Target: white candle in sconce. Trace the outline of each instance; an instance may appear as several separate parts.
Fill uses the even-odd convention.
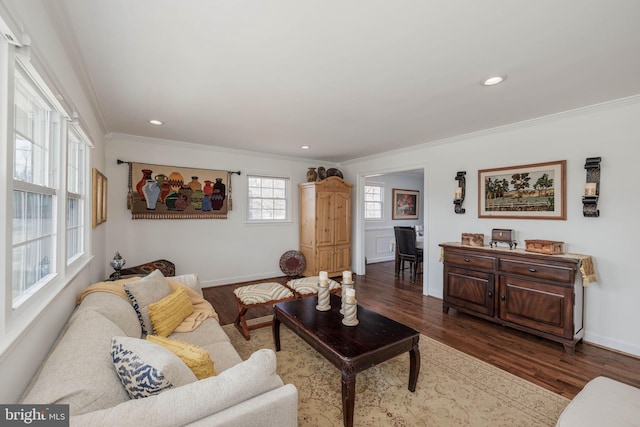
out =
[[[349,304],[355,304],[356,300],[355,297],[355,289],[351,288],[347,288],[349,289],[346,289],[346,293],[345,302]]]
[[[352,272],[350,271],[343,271],[343,282],[346,283],[352,283]]]
[[[457,199],[461,199],[462,197],[462,187],[457,187],[455,191],[455,198]]]
[[[586,183],[585,188],[585,195],[588,196],[595,196],[596,194],[596,188],[597,184],[595,183]]]
[[[319,274],[319,280],[322,281],[327,281],[328,279],[328,272],[324,271],[320,271]]]

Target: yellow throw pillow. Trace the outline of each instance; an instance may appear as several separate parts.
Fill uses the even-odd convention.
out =
[[[183,341],[161,337],[153,335],[148,335],[147,340],[162,346],[166,348],[178,356],[192,371],[198,380],[217,375],[214,368],[214,364],[208,352],[203,348]]]
[[[194,310],[189,297],[184,287],[179,287],[178,289],[155,303],[149,304],[148,309],[149,317],[156,335],[163,337],[168,337],[184,319],[192,314]]]

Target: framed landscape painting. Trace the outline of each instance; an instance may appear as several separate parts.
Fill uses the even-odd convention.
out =
[[[392,218],[393,220],[412,219],[419,219],[419,191],[415,190],[411,190],[393,189],[393,205]]]
[[[482,170],[478,171],[479,198],[478,203],[478,217],[483,218],[541,219],[558,220],[566,220],[566,160]]]

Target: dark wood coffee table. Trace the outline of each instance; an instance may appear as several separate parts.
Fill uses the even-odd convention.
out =
[[[346,326],[341,323],[343,317],[340,313],[341,297],[331,294],[331,310],[323,312],[316,310],[317,297],[310,297],[274,304],[273,334],[276,351],[280,351],[280,323],[285,325],[304,340],[328,360],[341,370],[342,378],[342,396],[344,425],[349,427],[353,425],[356,374],[371,367],[408,351],[410,356],[410,367],[408,389],[414,393],[420,368],[419,333],[415,330],[358,305],[358,316],[359,324],[355,326]]]

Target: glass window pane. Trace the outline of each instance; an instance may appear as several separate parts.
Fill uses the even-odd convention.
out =
[[[248,192],[248,204],[249,208],[248,213],[248,220],[253,220],[257,221],[264,220],[268,221],[275,220],[286,220],[288,202],[287,197],[288,179],[282,178],[270,177],[248,176],[249,185]]]
[[[383,185],[365,185],[365,200],[364,205],[365,219],[383,219]]]
[[[56,262],[56,239],[59,234],[58,227],[65,227],[64,218],[60,218],[57,225],[55,213],[58,182],[56,178],[60,170],[68,170],[69,188],[80,191],[83,178],[85,159],[84,145],[70,145],[67,158],[58,155],[61,151],[60,143],[68,141],[62,133],[62,116],[48,101],[47,96],[53,96],[46,88],[41,90],[16,61],[14,79],[14,107],[13,136],[14,148],[11,161],[13,181],[12,196],[13,201],[12,218],[12,267],[12,290],[14,307],[25,300],[24,295],[32,289],[45,285],[49,275],[55,272]],[[72,204],[67,204],[68,210],[67,221],[69,225],[69,233],[61,234],[69,239],[68,247],[76,250],[81,239],[75,236],[82,235],[82,201],[78,199]],[[25,192],[23,183],[31,184]]]

